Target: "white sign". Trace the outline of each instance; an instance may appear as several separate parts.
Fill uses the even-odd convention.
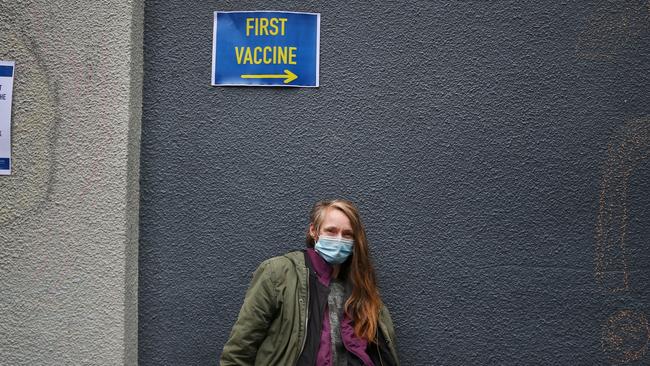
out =
[[[13,61],[0,61],[0,175],[11,175],[11,116],[12,96],[15,62]]]

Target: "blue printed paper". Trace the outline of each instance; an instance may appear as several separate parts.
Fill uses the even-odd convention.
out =
[[[0,175],[11,175],[12,166],[11,153],[11,115],[13,88],[14,73],[15,65],[15,61],[4,61],[0,60]]]
[[[215,11],[214,17],[213,57],[212,70],[212,86],[278,86],[301,87],[317,87],[319,82],[319,61],[320,13],[281,12],[275,11],[245,11],[229,12]]]

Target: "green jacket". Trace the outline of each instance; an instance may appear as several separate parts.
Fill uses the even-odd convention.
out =
[[[309,297],[308,284],[309,276],[302,251],[294,251],[281,256],[270,258],[261,263],[254,273],[239,314],[221,354],[220,366],[238,365],[273,366],[290,366],[295,365],[300,355],[306,339]],[[386,307],[382,306],[379,318],[379,328],[383,333],[393,357],[399,365],[396,349],[394,329],[390,315]]]

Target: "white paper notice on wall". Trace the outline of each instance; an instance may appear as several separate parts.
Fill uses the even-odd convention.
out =
[[[10,175],[12,163],[11,160],[11,118],[12,96],[15,62],[13,61],[0,61],[0,175]]]

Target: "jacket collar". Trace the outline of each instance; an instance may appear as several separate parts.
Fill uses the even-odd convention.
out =
[[[332,270],[333,270],[332,266],[323,259],[313,248],[306,249],[306,254],[310,262],[312,268],[316,274],[319,281],[325,286],[329,286],[331,279]]]

